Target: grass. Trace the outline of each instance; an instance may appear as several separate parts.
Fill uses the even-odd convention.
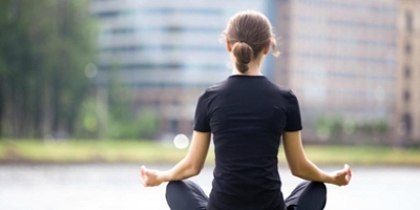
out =
[[[403,149],[387,147],[359,146],[308,146],[304,148],[307,154],[307,155],[313,162],[323,164],[341,164],[348,163],[354,165],[420,165],[420,150],[416,149]]]
[[[31,140],[3,141],[0,141],[0,162],[37,162],[60,163],[104,162],[145,162],[149,163],[154,162],[172,162],[174,158],[182,158],[185,153],[185,151],[172,148],[171,146],[152,142],[124,141],[91,141],[93,140],[83,141],[79,140],[55,142],[47,141],[48,142]]]
[[[0,163],[20,162],[25,163],[88,163],[92,162],[109,163],[128,163],[130,162],[144,164],[167,163],[175,163],[182,159],[188,150],[185,149],[181,150],[176,148],[170,144],[148,141],[94,141],[90,140],[86,141],[77,140],[65,141],[53,141],[17,140],[13,141],[4,139],[0,141]],[[353,165],[416,165],[420,166],[420,150],[416,149],[398,149],[387,147],[357,146],[305,146],[305,150],[308,157],[315,163],[326,165],[347,163]],[[214,154],[212,149],[207,158],[207,164],[214,164]],[[279,160],[280,164],[286,164],[282,147],[279,154]]]

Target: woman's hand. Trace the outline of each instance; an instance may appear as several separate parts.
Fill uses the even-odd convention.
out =
[[[344,169],[333,172],[331,175],[333,178],[332,184],[334,184],[338,186],[343,186],[348,185],[352,177],[352,172],[350,168],[347,164],[345,164]]]
[[[163,182],[162,176],[162,172],[154,170],[147,169],[145,166],[142,166],[140,170],[140,181],[145,187],[149,187],[158,186]]]

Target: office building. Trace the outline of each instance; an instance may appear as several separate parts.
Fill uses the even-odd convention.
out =
[[[396,77],[396,115],[395,119],[396,135],[397,144],[401,146],[407,146],[420,143],[420,58],[420,1],[410,0],[399,0],[398,17],[397,25],[398,31],[397,35],[398,57],[397,56],[398,62]]]
[[[391,126],[393,115],[395,95],[394,89],[396,65],[396,22],[397,12],[396,1],[386,0],[298,0],[294,1],[279,1],[278,5],[279,11],[275,17],[280,34],[280,40],[282,44],[282,55],[276,64],[275,80],[292,88],[296,94],[300,102],[305,129],[305,138],[314,138],[315,121],[321,117],[339,117],[346,121],[352,121],[356,123],[367,123],[379,120],[385,121]]]

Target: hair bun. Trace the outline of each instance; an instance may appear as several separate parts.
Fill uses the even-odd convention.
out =
[[[252,47],[245,42],[241,41],[237,42],[233,45],[233,53],[236,59],[235,66],[236,64],[237,71],[238,69],[241,73],[245,73],[249,69],[248,64],[248,62],[249,64],[253,57],[253,51]]]

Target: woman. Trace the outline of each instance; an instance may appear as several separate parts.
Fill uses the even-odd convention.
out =
[[[172,210],[206,209],[211,210],[246,210],[323,209],[326,201],[326,186],[322,183],[328,183],[340,186],[347,185],[351,177],[351,170],[347,165],[341,170],[331,173],[326,173],[316,167],[305,155],[302,144],[300,131],[302,128],[298,102],[296,97],[291,90],[274,84],[261,74],[260,67],[271,46],[274,56],[278,54],[270,23],[266,17],[260,13],[251,11],[239,13],[232,17],[224,33],[226,40],[226,47],[234,64],[232,75],[222,82],[207,89],[199,98],[195,114],[194,129],[191,146],[186,157],[170,170],[166,171],[160,171],[150,170],[142,166],[140,179],[144,186],[156,186],[168,181],[166,196],[169,205]],[[282,135],[286,158],[292,174],[308,181],[301,183],[285,201],[280,189],[281,183],[277,167],[278,163],[277,156]],[[184,180],[200,173],[209,149],[211,133],[213,135],[215,150],[215,166],[211,192],[209,199],[196,183]]]

